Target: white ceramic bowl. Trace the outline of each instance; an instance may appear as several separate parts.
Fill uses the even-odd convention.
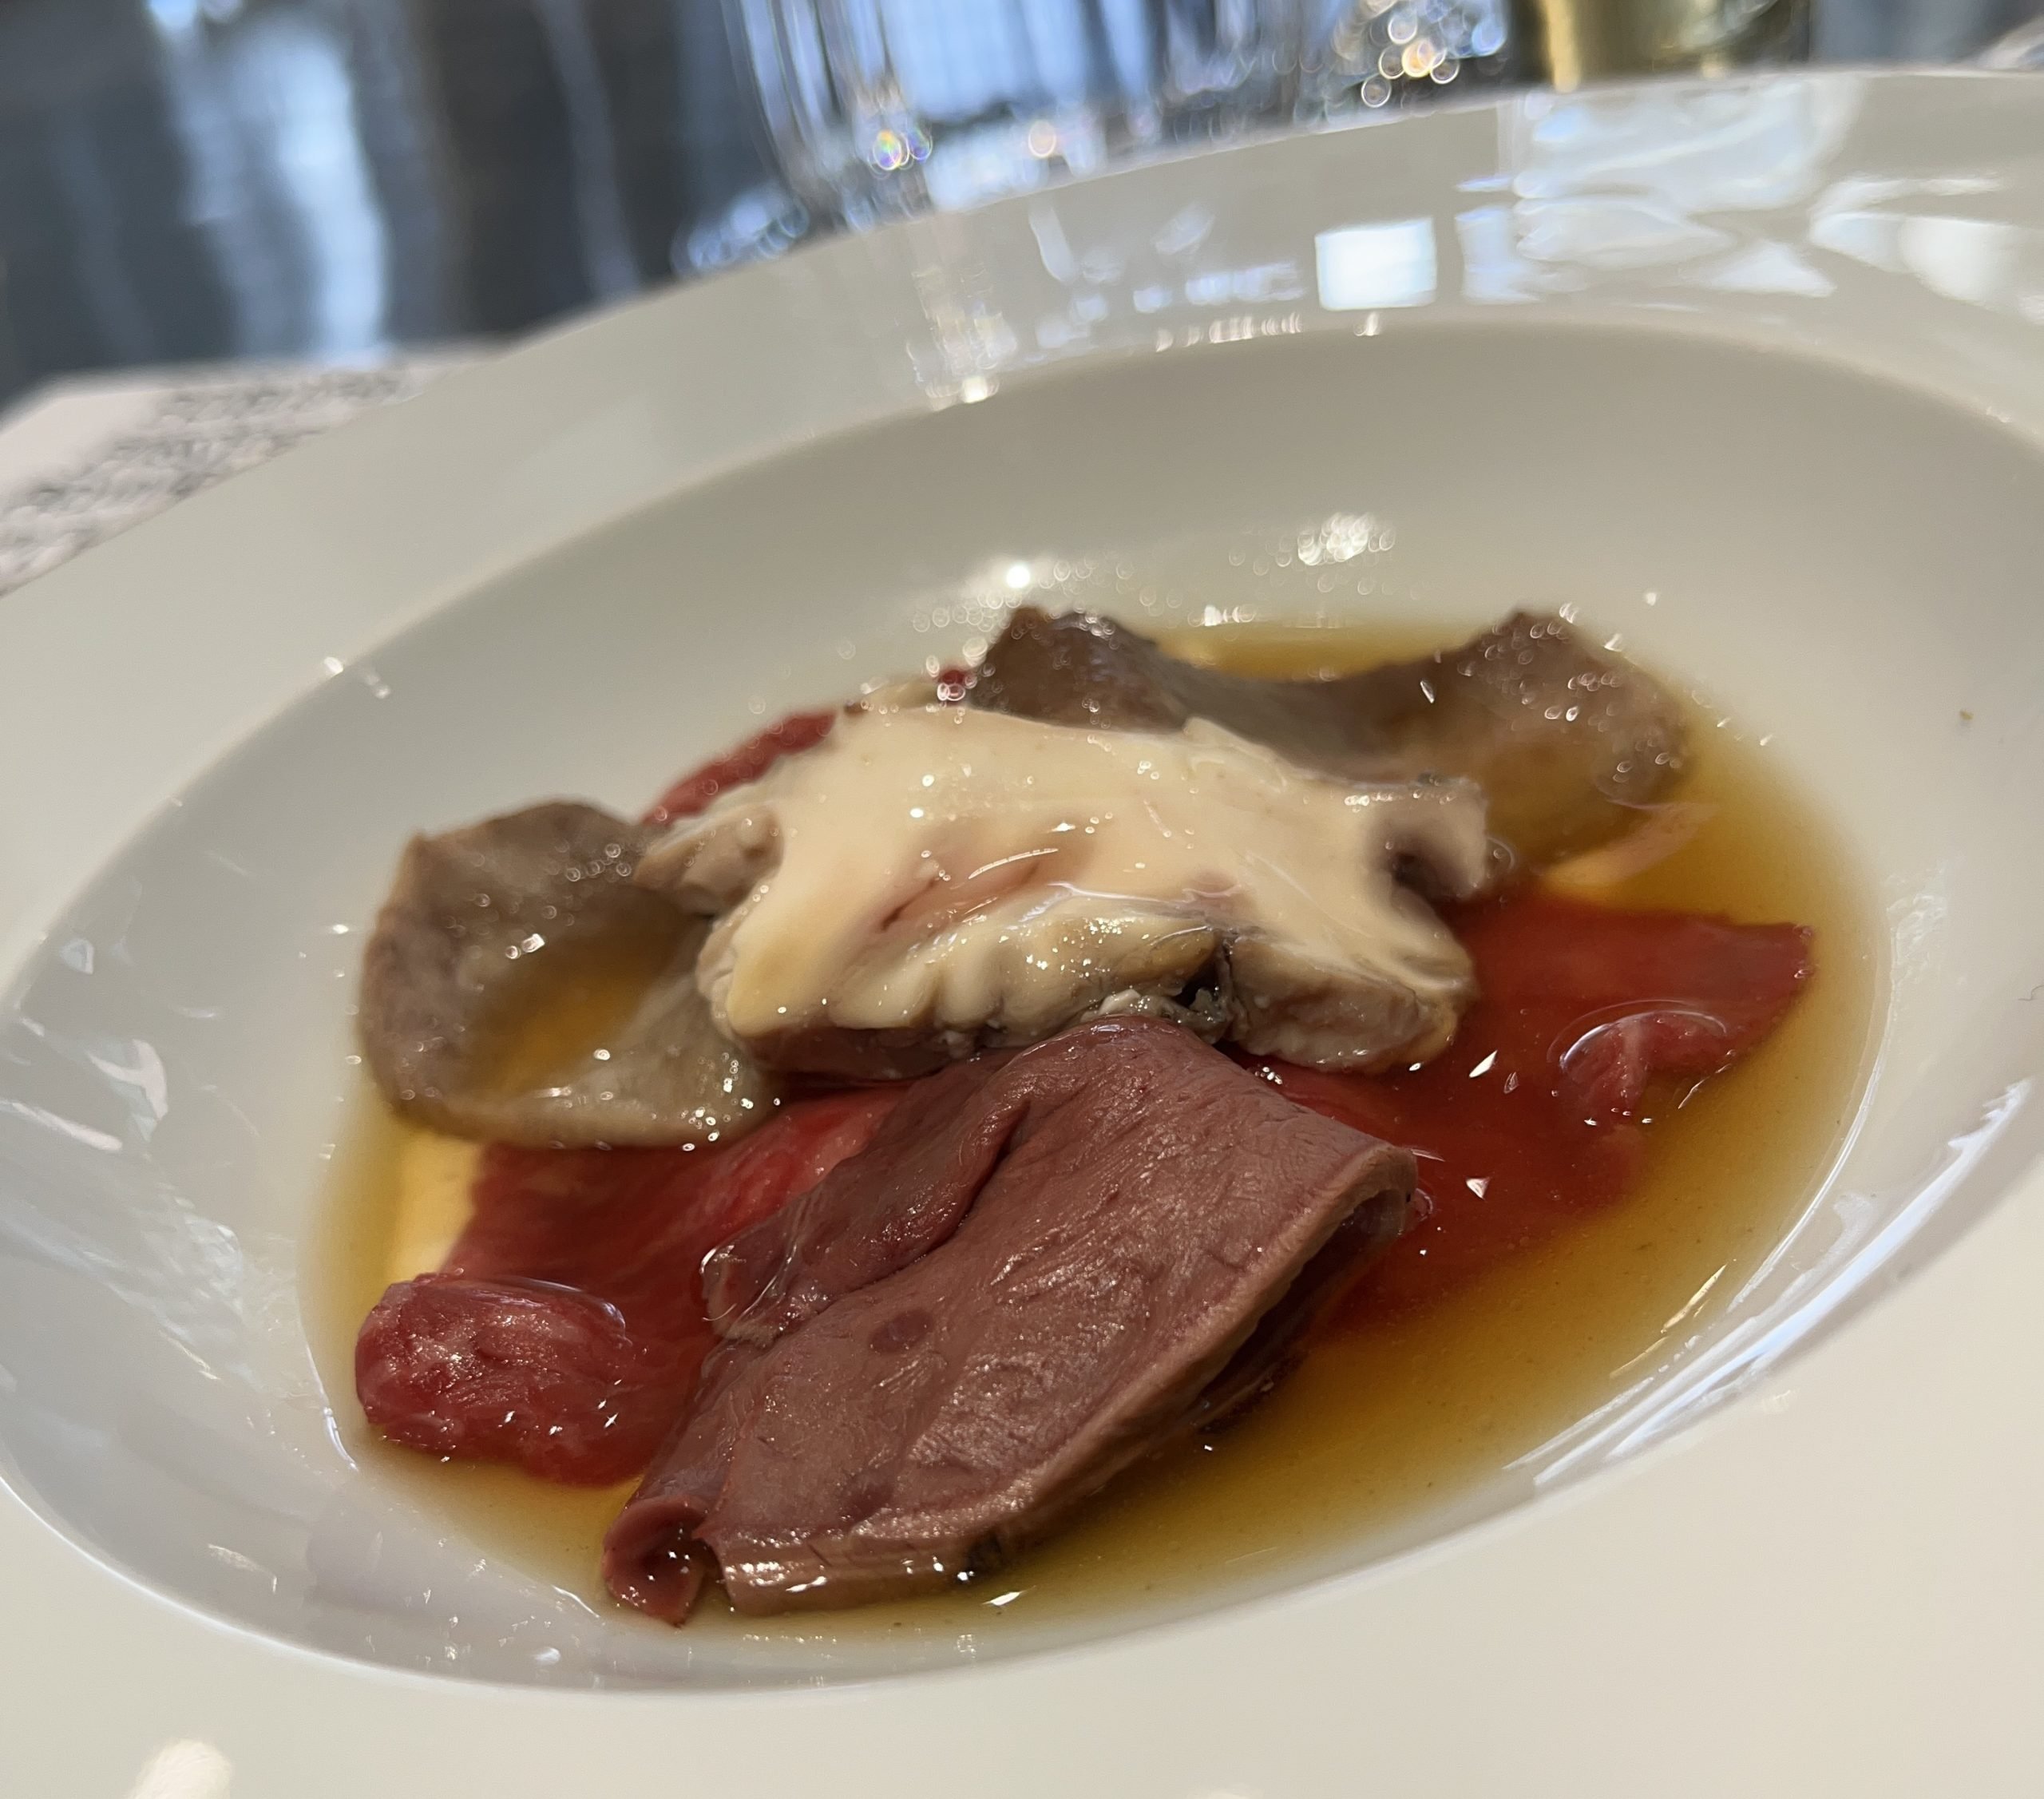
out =
[[[13,1706],[0,1757],[64,1769],[56,1733],[111,1641],[150,1719],[192,1702],[184,1658],[248,1694],[168,1732],[308,1794],[378,1764],[294,1751],[288,1720],[362,1704],[412,1755],[392,1779],[487,1767],[499,1792],[653,1772],[671,1730],[709,1778],[792,1792],[831,1753],[846,1791],[935,1791],[969,1718],[1023,1734],[976,1790],[1347,1792],[1371,1772],[1511,1770],[1460,1731],[1472,1715],[1519,1718],[1569,1656],[1635,1710],[1603,1742],[1631,1745],[1648,1715],[1703,1720],[1692,1661],[1750,1653],[1724,1618],[1674,1619],[1671,1595],[1714,1562],[1764,1637],[1796,1635],[1723,1494],[1777,1481],[1777,1521],[1831,1503],[1809,1446],[1909,1422],[1891,1455],[1966,1468],[1941,1432],[2001,1426],[1975,1382],[2010,1377],[2033,1409],[2038,1333],[1994,1297],[2029,1216],[1977,1230],[1938,1299],[1889,1308],[1808,1365],[1839,1370],[1831,1397],[1784,1448],[1782,1357],[1978,1222],[2037,1155],[2044,940],[2036,925],[2044,572],[2044,95],[2011,82],[1825,77],[1513,104],[1186,162],[822,249],[568,331],[204,497],[0,604],[1,957],[16,969],[0,1028],[0,1578],[22,1595],[13,1676],[57,1724]],[[554,791],[635,808],[673,771],[774,713],[981,636],[1021,583],[1164,617],[1321,608],[1461,627],[1524,601],[1570,601],[1757,739],[1833,821],[1888,922],[1880,1070],[1847,1152],[1782,1254],[1511,1518],[1356,1575],[1353,1547],[1289,1574],[1309,1590],[1160,1631],[1135,1614],[936,1650],[651,1631],[495,1566],[350,1461],[308,1355],[299,1280],[346,1095],[355,953],[404,836]],[[1368,513],[1393,530],[1335,590],[1254,557],[1335,514]],[[832,1708],[778,1690],[993,1650],[1035,1652],[969,1685],[903,1677]],[[1934,1581],[1922,1467],[1888,1464],[1887,1555]],[[611,1699],[513,1715],[485,1682],[681,1686],[691,1699]],[[1516,1694],[1425,1697],[1425,1670],[1485,1669],[1518,1640],[1547,1644]],[[1706,1447],[1561,1490],[1750,1386]],[[1908,1348],[1977,1330],[1942,1410],[1911,1413]],[[1408,1718],[1377,1728],[1309,1705],[1334,1673]],[[1629,1791],[1690,1789],[1642,1736]],[[1852,1661],[1843,1606],[1799,1639]],[[1172,1716],[1220,1718],[1205,1758]],[[1537,1752],[1577,1740],[1550,1718]]]

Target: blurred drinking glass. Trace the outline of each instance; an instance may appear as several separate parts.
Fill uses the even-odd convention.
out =
[[[1298,102],[1306,0],[734,0],[742,57],[750,65],[783,178],[812,212],[857,226],[931,208],[954,208],[1182,143],[1289,122]]]
[[[933,208],[953,209],[1135,159],[1205,143],[1419,103],[1468,86],[1551,81],[1561,86],[1618,74],[1722,66],[1800,53],[1807,32],[1808,0],[726,0],[742,72],[750,72],[777,165],[779,185],[755,192],[689,248],[697,267],[773,252],[817,224],[860,228]]]
[[[1512,30],[1543,79],[1564,90],[1596,80],[1634,75],[1678,72],[1715,73],[1751,64],[1797,59],[1808,55],[1810,25],[1809,0],[1512,0]]]

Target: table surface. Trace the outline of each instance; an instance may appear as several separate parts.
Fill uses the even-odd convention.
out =
[[[508,335],[568,311],[675,278],[691,232],[762,179],[767,169],[752,110],[735,73],[720,0],[0,0],[0,403],[57,374],[83,370],[245,358],[343,360],[411,345]],[[2038,10],[2041,0],[1816,0],[1816,60],[1951,61],[1967,57]]]

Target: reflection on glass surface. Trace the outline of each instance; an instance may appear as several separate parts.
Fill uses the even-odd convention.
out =
[[[782,178],[812,214],[856,225],[1036,188],[1056,176],[1092,173],[1116,156],[1291,121],[1298,100],[1306,31],[1303,0],[1024,0],[1003,6],[954,4],[952,0],[735,0],[734,20]]]
[[[614,131],[592,27],[582,0],[534,0],[534,14],[544,32],[566,116],[570,167],[582,260],[593,297],[607,299],[629,293],[640,285],[640,277],[629,240],[615,161]]]
[[[360,139],[352,81],[335,34],[312,14],[259,10],[214,50],[200,40],[208,22],[234,18],[240,7],[215,0],[204,10],[187,0],[152,0],[150,15],[162,39],[164,83],[173,127],[185,154],[184,218],[210,246],[230,291],[236,346],[251,355],[307,353],[326,360],[363,354],[385,342],[387,246]]]
[[[350,357],[384,347],[513,330],[670,275],[675,245],[763,174],[719,6],[679,0],[545,0],[513,8],[492,0],[6,0],[0,6],[0,399],[65,369],[254,355]]]
[[[1490,81],[1535,75],[1523,44],[1516,43],[1507,0],[1335,0],[1331,3],[1312,6],[1302,93],[1312,111],[1329,116],[1357,107],[1373,111],[1399,104],[1422,102],[1460,80]]]
[[[323,355],[513,331],[658,279],[778,252],[837,220],[841,172],[874,216],[1047,186],[1128,154],[1464,94],[1486,84],[1538,78],[1544,65],[1528,19],[1591,0],[0,0],[0,400],[63,370],[256,355]],[[2031,16],[2036,0],[1830,0],[1817,14],[1816,53],[1832,59],[1970,55]],[[813,157],[829,204],[806,202],[791,144]],[[1527,279],[1490,260],[1469,279],[1503,291]],[[1650,0],[1725,13],[1749,0]]]

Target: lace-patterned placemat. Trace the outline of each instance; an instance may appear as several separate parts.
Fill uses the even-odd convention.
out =
[[[363,367],[243,367],[216,370],[162,371],[81,380],[56,386],[0,418],[0,594],[228,475],[253,466],[366,409],[409,398],[442,374],[477,359],[474,353],[454,351]]]

